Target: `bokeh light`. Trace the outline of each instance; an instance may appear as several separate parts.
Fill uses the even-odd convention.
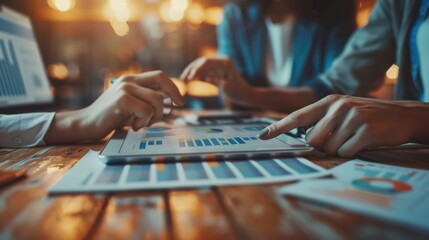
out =
[[[201,4],[197,3],[192,3],[188,9],[186,13],[187,20],[191,23],[195,25],[200,25],[204,20],[205,15],[204,10],[204,9]]]
[[[212,25],[219,25],[222,20],[223,16],[223,9],[220,7],[210,7],[206,9],[205,14],[205,20],[204,18],[205,23]]]
[[[193,80],[188,83],[188,94],[189,96],[198,97],[214,97],[218,96],[219,92],[218,88],[215,86],[211,84],[201,81],[197,80]]]
[[[59,11],[64,12],[68,11],[74,8],[75,4],[75,0],[48,0],[48,4],[51,8]]]
[[[68,68],[63,64],[62,63],[59,63],[55,64],[50,64],[48,67],[48,73],[49,77],[59,80],[64,80],[68,78],[69,74]]]

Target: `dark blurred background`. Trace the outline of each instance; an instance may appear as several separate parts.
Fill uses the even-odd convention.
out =
[[[71,109],[86,106],[99,96],[109,84],[109,80],[124,73],[133,73],[158,69],[162,70],[172,77],[178,77],[186,65],[199,56],[211,56],[217,54],[216,37],[216,26],[222,21],[222,7],[228,0],[34,0],[0,0],[1,4],[23,13],[31,17],[55,98],[55,107],[61,109]],[[187,107],[194,108],[217,108],[217,88],[201,82],[194,82],[189,85],[176,81],[182,93],[187,95],[190,100]],[[359,27],[366,23],[375,0],[357,0],[357,21]],[[388,72],[386,79],[387,86],[393,85],[398,70],[393,66]],[[377,94],[383,94],[389,97],[390,92],[382,89]]]

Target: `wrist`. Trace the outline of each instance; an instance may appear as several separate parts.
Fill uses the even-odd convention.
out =
[[[85,124],[84,114],[82,114],[82,110],[75,111],[65,112],[56,113],[54,118],[45,136],[44,140],[47,144],[64,143],[74,142],[83,140],[87,139],[89,131]]]
[[[407,112],[408,120],[406,124],[410,127],[410,142],[429,144],[429,128],[428,124],[429,120],[429,104],[420,102],[412,101],[404,101],[403,106],[407,108]]]
[[[249,86],[249,88],[245,90],[246,98],[246,102],[250,105],[254,107],[260,107],[262,102],[263,96],[263,92],[261,88]]]

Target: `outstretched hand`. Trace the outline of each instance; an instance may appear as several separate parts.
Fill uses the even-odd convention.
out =
[[[343,157],[351,157],[359,151],[363,149],[385,146],[396,146],[416,139],[416,121],[419,117],[418,113],[422,106],[416,106],[421,104],[414,101],[393,101],[354,97],[338,95],[331,95],[321,100],[296,111],[279,121],[269,126],[260,133],[259,137],[262,139],[269,139],[298,127],[314,124],[313,128],[307,134],[306,139],[309,144],[317,149],[333,155],[336,154]]]
[[[198,80],[204,81],[212,84],[220,88],[228,99],[237,103],[247,104],[251,95],[251,86],[248,85],[241,76],[234,64],[228,57],[201,57],[192,62],[186,67],[181,76],[181,79],[185,81]]]

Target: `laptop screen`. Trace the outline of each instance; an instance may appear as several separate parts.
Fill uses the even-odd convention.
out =
[[[53,100],[48,79],[44,67],[42,60],[32,28],[30,21],[27,17],[12,11],[6,8],[2,7],[0,14],[0,107],[6,107],[18,105],[47,103]]]

